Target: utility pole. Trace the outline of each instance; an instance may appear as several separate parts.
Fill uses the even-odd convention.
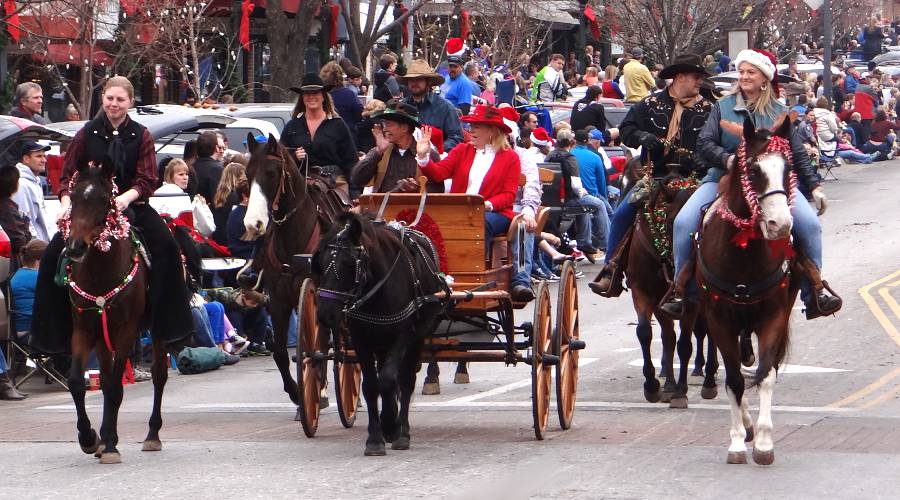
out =
[[[824,24],[824,57],[823,74],[824,94],[828,100],[830,109],[833,106],[832,98],[833,98],[831,66],[833,42],[833,34],[831,0],[824,0],[822,16]]]

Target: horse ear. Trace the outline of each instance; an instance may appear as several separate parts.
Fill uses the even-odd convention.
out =
[[[787,139],[789,138],[791,129],[791,120],[786,115],[782,120],[780,124],[775,131],[773,135]]]
[[[751,119],[748,117],[744,119],[743,130],[743,136],[745,141],[749,143],[755,136],[756,130],[754,125]]]
[[[278,151],[278,140],[273,134],[269,134],[267,142],[268,148],[268,152],[271,154],[276,154]]]
[[[362,222],[358,217],[354,217],[350,219],[348,224],[349,234],[351,241],[354,246],[361,246],[362,228]]]
[[[247,137],[247,142],[248,148],[251,152],[252,151],[256,148],[257,144],[258,144],[252,132],[248,132]]]

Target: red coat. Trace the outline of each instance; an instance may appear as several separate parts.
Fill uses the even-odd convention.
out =
[[[480,186],[479,193],[486,201],[490,201],[493,206],[493,211],[511,219],[515,216],[512,208],[518,187],[521,169],[518,155],[513,149],[507,149],[496,153],[495,157]],[[468,186],[469,172],[476,153],[476,148],[468,143],[461,143],[452,149],[446,158],[438,162],[431,161],[421,168],[423,174],[433,181],[441,182],[449,178],[452,179],[451,193],[465,193]]]

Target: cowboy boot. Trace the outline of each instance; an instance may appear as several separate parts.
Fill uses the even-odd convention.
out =
[[[627,256],[633,234],[633,224],[626,233],[624,238],[615,249],[610,259],[601,270],[593,282],[589,283],[589,288],[595,293],[607,298],[618,297],[624,290],[623,280],[624,278],[625,266],[620,266],[619,262],[627,262]]]
[[[22,400],[26,398],[27,394],[20,393],[15,387],[7,372],[0,374],[0,400]]]
[[[815,293],[810,294],[804,301],[806,319],[809,320],[823,316],[832,315],[839,311],[842,306],[842,298],[832,290],[826,281],[822,279],[818,268],[810,259],[798,251],[796,257],[796,261],[800,268],[808,278]]]
[[[685,309],[685,290],[688,280],[694,275],[694,260],[690,259],[686,264],[684,268],[672,283],[666,294],[660,302],[658,309],[675,319],[679,319],[684,315]]]

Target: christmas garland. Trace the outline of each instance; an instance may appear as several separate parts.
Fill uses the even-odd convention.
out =
[[[644,216],[648,224],[650,240],[657,253],[664,259],[669,258],[672,251],[672,247],[671,234],[668,230],[667,220],[669,205],[663,198],[658,197],[655,204],[652,207],[648,202]],[[670,190],[676,190],[695,189],[699,184],[698,180],[693,174],[689,178],[684,178],[674,179],[666,183],[665,189]],[[657,183],[651,179],[647,180],[653,184],[654,189],[658,189]]]
[[[128,220],[116,206],[116,198],[118,194],[118,188],[115,182],[115,176],[110,179],[112,185],[112,192],[103,230],[94,241],[93,245],[102,252],[108,252],[111,247],[110,239],[126,239],[130,237],[130,223]],[[57,223],[59,231],[66,240],[70,237],[71,213],[72,207],[70,205],[59,219]],[[79,176],[77,172],[72,177],[69,182],[68,189],[71,194]],[[96,168],[92,164],[90,168]]]

